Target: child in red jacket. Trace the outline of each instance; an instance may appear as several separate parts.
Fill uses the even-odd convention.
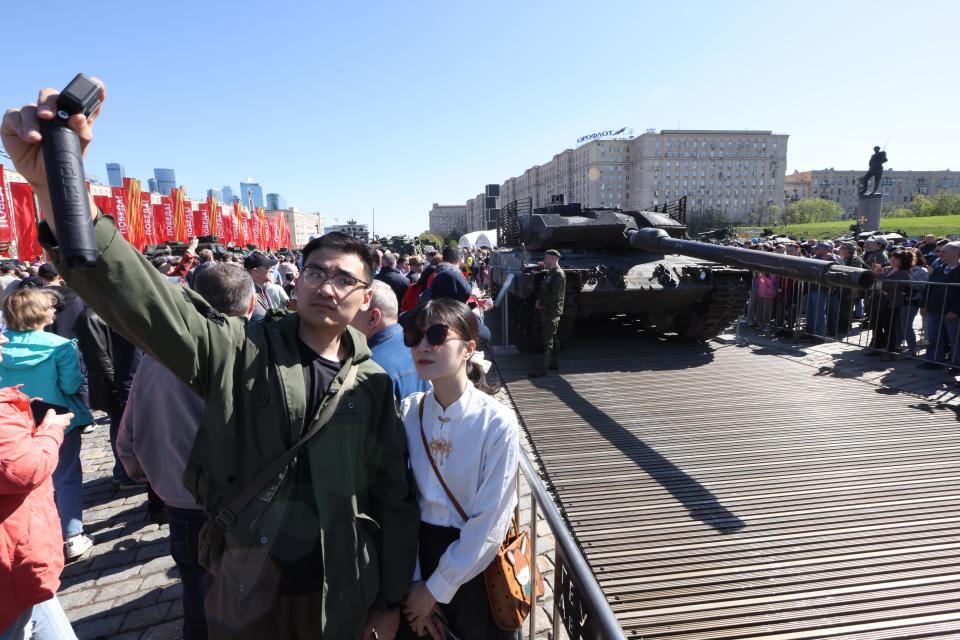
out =
[[[51,477],[59,459],[59,449],[72,414],[57,415],[50,409],[39,427],[35,425],[30,408],[30,399],[16,387],[0,389],[0,639],[31,637],[40,640],[77,640],[70,624],[55,595],[60,585],[60,575],[64,565],[63,542]],[[24,633],[32,624],[32,635]],[[0,345],[7,340],[0,334]]]

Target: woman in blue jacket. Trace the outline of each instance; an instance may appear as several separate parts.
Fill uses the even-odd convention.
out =
[[[77,394],[83,383],[76,342],[42,330],[54,320],[56,300],[52,294],[41,289],[20,289],[6,298],[3,303],[4,321],[7,328],[4,334],[9,340],[0,363],[0,387],[22,385],[20,390],[31,398],[41,398],[47,403],[64,407],[75,415],[66,430],[60,451],[59,462],[53,476],[55,499],[60,516],[66,559],[75,559],[87,552],[93,545],[92,540],[83,534],[82,513],[82,470],[80,461],[81,427],[93,421],[91,413]]]

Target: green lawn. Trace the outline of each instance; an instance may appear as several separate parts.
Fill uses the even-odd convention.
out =
[[[929,233],[939,236],[955,236],[960,235],[960,214],[949,216],[939,216],[908,218],[886,218],[881,220],[881,232],[888,232],[900,231],[911,237],[923,236]],[[789,225],[784,227],[776,227],[774,232],[794,238],[833,238],[850,233],[849,228],[853,221],[846,220],[842,221]],[[762,233],[762,229],[754,227],[741,227],[736,230],[741,237],[754,237]]]

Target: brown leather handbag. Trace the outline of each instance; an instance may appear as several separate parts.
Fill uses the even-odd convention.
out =
[[[531,588],[534,583],[538,599],[544,595],[544,588],[542,577],[533,556],[528,531],[519,529],[516,511],[511,525],[493,560],[484,571],[484,581],[492,616],[498,627],[504,630],[514,630],[519,628],[530,611],[532,600]],[[430,450],[423,427],[423,397],[419,404],[420,430],[423,446],[435,474],[446,494],[462,519],[466,522],[469,518],[443,479]]]

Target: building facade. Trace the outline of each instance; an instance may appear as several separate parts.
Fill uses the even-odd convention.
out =
[[[285,199],[277,193],[268,193],[266,196],[266,208],[269,210],[284,210],[288,209]]]
[[[532,167],[500,184],[496,207],[488,207],[478,200],[482,195],[468,201],[466,219],[469,231],[496,228],[495,209],[504,204],[529,197],[534,208],[550,205],[558,195],[567,203],[580,203],[585,207],[639,210],[687,196],[687,216],[710,212],[721,215],[732,221],[745,221],[751,216],[782,205],[788,136],[766,131],[705,130],[650,130],[639,136],[592,140],[576,148],[562,151],[545,164]],[[485,220],[478,212],[482,205],[488,210]]]
[[[455,231],[462,234],[467,232],[467,205],[441,205],[433,202],[433,206],[429,213],[429,230],[430,232],[444,237]]]
[[[860,182],[866,171],[836,170],[832,168],[792,173],[785,182],[784,197],[786,202],[806,198],[822,198],[838,202],[851,217],[857,213]],[[935,171],[900,171],[890,170],[883,173],[879,192],[884,193],[883,205],[896,208],[908,206],[918,193],[932,197],[943,191],[960,192],[960,172],[947,170]]]
[[[291,245],[291,249],[300,249],[312,239],[325,233],[324,226],[324,218],[318,213],[311,213],[299,211],[296,207],[289,207],[283,211],[287,226],[290,231]]]
[[[123,188],[123,180],[125,177],[125,170],[123,166],[117,163],[107,163],[108,184],[112,187]]]
[[[231,187],[224,185],[221,191],[223,201],[228,203],[232,203],[234,199],[234,195],[233,191]]]
[[[222,191],[213,189],[208,189],[206,193],[207,197],[211,197],[215,198],[219,202],[223,202],[223,196]]]
[[[159,193],[159,186],[157,180],[154,178],[148,178],[148,190],[152,193]]]
[[[248,181],[240,183],[239,199],[243,205],[249,208],[265,208],[265,203],[262,189],[259,183],[252,182],[249,178]]]
[[[355,237],[365,243],[369,243],[370,239],[370,234],[367,225],[358,223],[353,219],[349,219],[345,225],[332,225],[326,229],[326,233],[333,232],[337,232]]]
[[[171,193],[177,186],[174,169],[154,168],[154,175],[157,185],[158,192],[166,195]]]

